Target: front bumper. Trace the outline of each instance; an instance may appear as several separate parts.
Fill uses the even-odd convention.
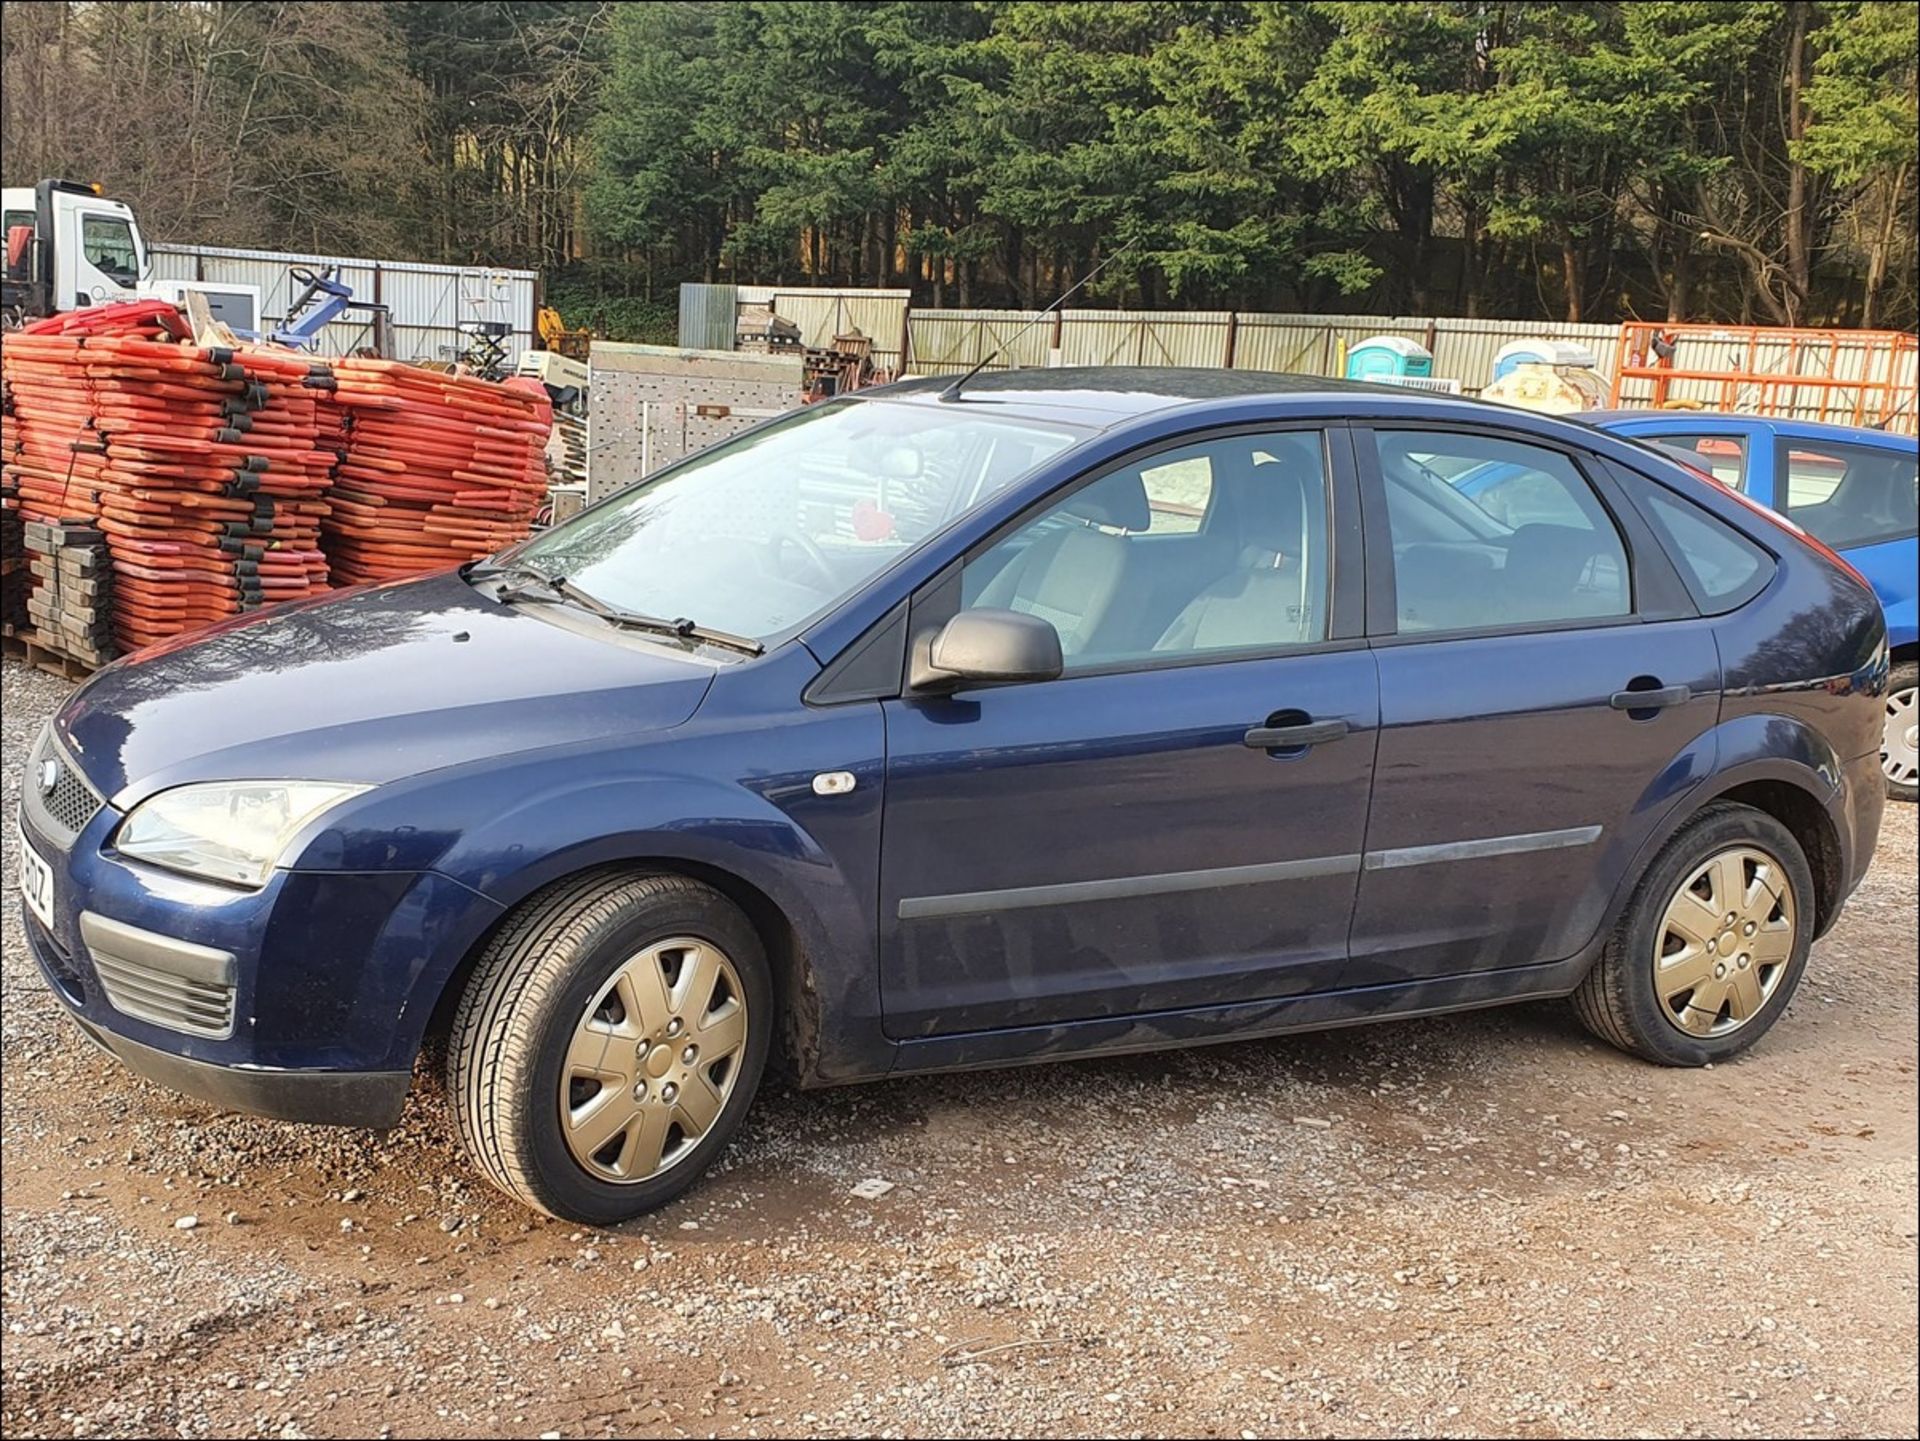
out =
[[[393,1127],[401,1115],[411,1079],[410,1072],[356,1072],[278,1071],[225,1066],[195,1060],[150,1047],[96,1027],[70,1009],[71,1017],[89,1039],[137,1075],[184,1095],[221,1107],[286,1121],[381,1129]]]
[[[48,931],[23,908],[21,919],[33,955],[54,994],[88,1039],[140,1076],[185,1095],[222,1107],[288,1121],[386,1129],[398,1122],[411,1081],[411,1071],[342,1071],[272,1068],[243,1062],[227,1063],[196,1058],[130,1039],[85,1014],[86,989],[72,958],[62,953]]]
[[[461,960],[501,912],[498,905],[434,871],[277,871],[261,890],[239,892],[120,858],[110,842],[121,817],[105,803],[66,837],[49,831],[43,807],[22,806],[21,838],[53,872],[52,926],[44,925],[22,904],[20,918],[30,949],[55,996],[89,1034],[133,1070],[164,1085],[219,1105],[295,1121],[387,1127],[398,1119],[425,1030]]]

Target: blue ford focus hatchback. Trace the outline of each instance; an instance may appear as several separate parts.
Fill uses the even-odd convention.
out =
[[[771,1059],[805,1086],[1238,1038],[1566,995],[1597,1034],[1656,1063],[1696,1066],[1750,1046],[1785,1010],[1809,956],[1869,864],[1883,802],[1879,750],[1888,661],[1882,611],[1857,575],[1820,546],[1648,449],[1551,418],[1381,388],[1209,370],[1053,370],[894,385],[778,418],[682,462],[486,563],[274,612],[112,665],[76,692],[38,742],[24,781],[21,885],[34,955],[81,1028],[135,1071],[195,1096],[292,1120],[391,1125],[423,1048],[444,1049],[455,1126],[476,1166],[507,1192],[551,1214],[603,1224],[646,1211],[685,1189],[736,1132]],[[1532,476],[1525,516],[1492,515],[1451,481],[1492,463]]]

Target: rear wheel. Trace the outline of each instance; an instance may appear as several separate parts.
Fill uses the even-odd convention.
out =
[[[1920,662],[1910,659],[1896,663],[1892,668],[1887,696],[1882,759],[1889,798],[1913,803],[1920,794]]]
[[[652,1210],[683,1192],[724,1149],[751,1103],[766,1062],[773,1010],[768,966],[756,933],[736,907],[708,887],[679,876],[599,873],[564,881],[528,901],[505,925],[482,957],[455,1017],[449,1062],[449,1090],[457,1132],[476,1167],[505,1192],[558,1218],[608,1225]]]
[[[1622,1049],[1666,1065],[1696,1066],[1734,1055],[1759,1039],[1785,1009],[1805,968],[1814,925],[1812,876],[1802,848],[1788,830],[1772,817],[1746,806],[1711,805],[1671,840],[1649,868],[1605,950],[1572,999],[1587,1028]]]

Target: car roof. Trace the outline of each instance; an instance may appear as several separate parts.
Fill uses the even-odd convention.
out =
[[[1568,418],[1603,428],[1630,421],[1669,422],[1682,429],[1692,424],[1736,425],[1805,439],[1875,443],[1897,447],[1903,444],[1919,444],[1914,437],[1891,431],[1793,418],[1709,411],[1638,409],[1611,409],[1576,413]]]
[[[1212,401],[1268,396],[1301,402],[1300,409],[1309,410],[1315,397],[1330,402],[1361,395],[1376,403],[1404,400],[1409,408],[1438,402],[1463,407],[1483,416],[1493,406],[1462,397],[1386,384],[1274,372],[1205,368],[1112,366],[1027,368],[984,372],[964,382],[962,400],[989,401],[1035,415],[1052,414],[1086,423],[1109,425],[1147,413]],[[934,404],[965,372],[951,374],[917,377],[861,392],[864,397]]]

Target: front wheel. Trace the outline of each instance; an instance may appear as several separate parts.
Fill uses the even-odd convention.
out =
[[[555,1217],[597,1225],[618,1223],[657,1208],[686,1190],[725,1148],[749,1108],[765,1066],[773,1022],[771,977],[759,938],[740,911],[713,889],[683,877],[600,872],[560,882],[524,903],[490,943],[465,991],[454,1022],[447,1074],[456,1130],[474,1165],[504,1192]]]
[[[1920,663],[1910,659],[1895,664],[1891,672],[1886,703],[1882,759],[1888,795],[1893,800],[1914,802],[1920,793]]]
[[[1772,816],[1745,806],[1720,802],[1708,807],[1671,839],[1649,867],[1607,947],[1572,998],[1579,1017],[1595,1034],[1624,1050],[1665,1065],[1697,1066],[1735,1055],[1757,1041],[1783,1013],[1805,969],[1815,922],[1812,873],[1798,840]]]

